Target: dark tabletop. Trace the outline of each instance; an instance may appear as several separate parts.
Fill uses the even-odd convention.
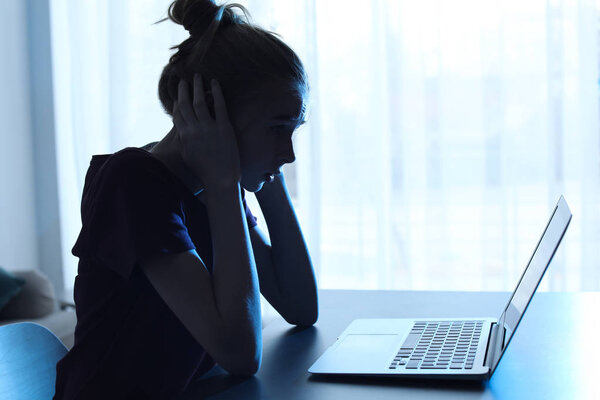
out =
[[[263,358],[260,370],[253,378],[239,378],[231,376],[217,366],[187,391],[184,399],[331,399],[478,399],[600,399],[600,388],[596,385],[600,378],[600,293],[536,293],[491,381],[480,383],[385,378],[351,377],[335,378],[314,376],[307,372],[310,365],[330,346],[349,323],[355,318],[389,318],[498,317],[508,301],[510,293],[491,292],[364,291],[323,290],[319,292],[320,312],[319,320],[314,327],[300,329],[287,324],[281,317],[268,322],[263,331]]]

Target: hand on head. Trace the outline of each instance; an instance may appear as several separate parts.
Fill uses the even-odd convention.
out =
[[[203,80],[199,74],[195,74],[193,82],[193,98],[190,97],[189,84],[181,78],[178,87],[178,94],[173,111],[173,119],[180,145],[180,151],[183,161],[193,174],[197,176],[204,186],[204,190],[220,190],[229,188],[240,183],[241,175],[238,148],[234,130],[229,118],[226,105],[220,85],[216,80],[212,80],[211,86],[214,103],[215,118],[211,116],[205,95]]]

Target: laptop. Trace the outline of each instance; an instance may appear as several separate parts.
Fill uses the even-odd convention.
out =
[[[498,318],[474,318],[358,319],[353,321],[342,333],[335,342],[308,370],[312,374],[391,376],[410,378],[437,378],[484,380],[491,378],[526,310],[569,225],[572,215],[565,199],[561,196],[541,237],[506,307],[501,312]]]

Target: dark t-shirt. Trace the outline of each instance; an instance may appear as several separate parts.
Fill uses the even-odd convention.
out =
[[[74,346],[57,365],[56,399],[99,399],[172,398],[184,390],[189,383],[210,369],[215,363],[180,322],[152,286],[139,266],[139,262],[157,255],[196,249],[208,269],[212,272],[212,248],[208,218],[205,207],[179,179],[149,152],[136,148],[127,148],[112,155],[93,156],[86,176],[82,202],[82,228],[72,253],[79,258],[78,274],[75,280],[74,293],[77,317]],[[256,226],[256,221],[243,200],[249,227]]]

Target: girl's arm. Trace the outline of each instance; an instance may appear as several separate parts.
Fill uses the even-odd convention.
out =
[[[260,285],[260,289],[263,295],[269,302],[282,316],[286,321],[292,324],[309,326],[314,324],[318,317],[318,304],[316,282],[309,254],[286,187],[284,179],[282,174],[278,174],[272,183],[266,183],[256,196],[266,221],[271,244],[257,227],[250,229],[250,236],[252,243]]]
[[[195,250],[158,257],[142,262],[142,268],[159,294],[192,335],[222,367],[233,373],[247,375],[255,373],[260,365],[262,353],[262,336],[258,279],[246,220],[241,198],[239,155],[234,131],[229,119],[221,88],[215,80],[212,84],[216,120],[211,117],[207,108],[201,76],[194,76],[193,102],[189,95],[187,83],[180,79],[177,102],[174,107],[173,118],[179,145],[177,149],[186,167],[185,172],[191,172],[197,179],[188,185],[192,188],[202,182],[204,190],[203,200],[206,205],[212,238],[213,258],[213,271],[211,276]],[[168,160],[157,145],[155,156]]]
[[[207,192],[204,197],[207,206],[213,243],[213,271],[212,276],[195,250],[160,256],[142,262],[141,267],[158,293],[191,334],[207,351],[216,362],[232,374],[252,375],[259,369],[262,353],[262,336],[258,279],[241,199],[240,186],[227,190]]]

